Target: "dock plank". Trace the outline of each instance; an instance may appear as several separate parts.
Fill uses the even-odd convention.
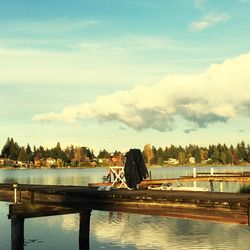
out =
[[[20,195],[18,201],[20,203],[31,204],[32,212],[31,216],[35,216],[34,208],[40,206],[40,210],[37,210],[37,215],[42,216],[42,207],[46,211],[46,206],[64,208],[68,211],[94,210],[111,211],[116,211],[156,215],[195,219],[219,221],[232,223],[249,224],[249,218],[250,194],[212,192],[175,191],[152,190],[144,189],[133,190],[121,189],[112,189],[109,191],[98,191],[96,187],[78,186],[39,185],[18,184],[17,188]],[[0,201],[13,201],[13,188],[12,184],[0,184]],[[29,213],[24,206],[23,211],[23,216],[28,217]],[[22,214],[22,210],[18,210],[18,215]],[[12,210],[11,213],[15,213],[16,210]],[[51,207],[51,212],[55,212]]]

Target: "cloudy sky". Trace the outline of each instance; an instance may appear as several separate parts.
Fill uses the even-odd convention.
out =
[[[72,144],[88,146],[96,150],[105,148],[110,151],[119,150],[125,151],[131,148],[142,148],[147,142],[155,146],[199,144],[206,145],[220,143],[235,144],[243,140],[250,144],[250,1],[246,0],[76,0],[45,0],[41,1],[25,0],[0,1],[0,147],[4,145],[8,137],[13,137],[20,145],[55,146],[58,141],[64,146]]]

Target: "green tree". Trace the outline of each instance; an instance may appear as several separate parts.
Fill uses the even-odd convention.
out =
[[[236,147],[238,155],[239,159],[239,160],[246,161],[248,160],[247,154],[247,150],[245,144],[245,143],[243,140],[242,142],[237,144],[237,149]]]
[[[224,164],[228,163],[227,162],[227,158],[225,153],[223,152],[221,152],[220,157],[220,161]]]
[[[160,146],[156,152],[155,157],[155,161],[157,165],[162,165],[164,161],[164,152],[162,148]]]
[[[233,162],[232,158],[232,154],[230,150],[228,150],[230,149],[226,150],[225,155],[226,153],[226,160],[227,164],[231,164]]]
[[[212,153],[211,158],[214,163],[219,162],[220,154],[216,146],[214,144],[212,147]]]
[[[102,151],[101,149],[98,155],[98,158],[104,158],[108,159],[110,156],[110,154],[107,150],[103,149]]]
[[[182,152],[179,152],[179,158],[178,156],[179,164],[186,164],[187,162],[187,160],[186,155],[184,151],[180,151]]]
[[[11,141],[10,152],[9,158],[16,161],[20,151],[20,149],[17,143],[12,139]]]
[[[202,162],[201,161],[201,159],[200,150],[198,146],[195,146],[192,153],[194,158],[195,158],[195,162],[198,163]]]
[[[247,148],[247,161],[250,162],[250,145],[248,143]]]
[[[151,163],[156,164],[157,162],[157,150],[154,145],[153,147],[152,145],[152,149],[154,157],[153,158]]]
[[[29,162],[33,162],[34,160],[34,155],[29,144],[28,143],[26,149],[27,161]]]
[[[9,158],[10,154],[11,143],[11,139],[8,137],[6,142],[1,152],[1,157]]]
[[[24,147],[22,147],[17,158],[18,161],[25,162],[27,159],[27,155],[25,150]]]

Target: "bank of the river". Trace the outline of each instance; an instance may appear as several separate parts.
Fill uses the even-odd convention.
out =
[[[243,164],[239,164],[235,165],[231,164],[224,164],[226,165],[220,164],[213,164],[209,165],[201,164],[195,164],[177,165],[147,165],[147,168],[151,169],[156,168],[165,168],[171,167],[169,168],[188,167],[188,168],[195,167],[205,167],[203,168],[210,167],[229,167],[227,168],[236,167],[250,167],[250,164],[245,163]],[[102,168],[106,168],[109,166],[101,166],[89,167],[91,166],[77,167],[68,166],[60,167],[39,167],[41,168],[35,167],[14,167],[6,166],[2,166],[1,165],[0,170],[9,170],[34,169],[38,170],[41,169],[89,169]]]

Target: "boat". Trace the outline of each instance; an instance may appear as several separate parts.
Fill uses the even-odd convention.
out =
[[[166,182],[164,183],[160,186],[153,187],[149,186],[148,189],[155,190],[169,190],[186,191],[210,191],[205,187],[189,186],[184,186],[177,181],[176,180],[176,185],[174,185],[174,184],[170,182]]]

